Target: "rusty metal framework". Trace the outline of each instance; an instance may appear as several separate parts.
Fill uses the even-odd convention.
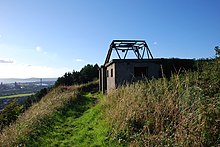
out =
[[[108,51],[107,56],[105,62],[106,65],[109,61],[111,57],[112,51],[115,50],[117,54],[119,59],[126,59],[128,52],[130,51],[134,52],[134,53],[138,60],[139,59],[144,59],[145,54],[146,55],[148,59],[153,59],[152,53],[151,53],[149,48],[148,47],[147,43],[143,40],[113,40]],[[124,56],[120,55],[119,51],[124,52]]]

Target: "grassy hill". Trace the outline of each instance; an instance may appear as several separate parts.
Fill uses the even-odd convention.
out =
[[[43,128],[48,125],[54,121],[50,118],[53,114],[53,113],[66,106],[77,98],[78,94],[77,90],[77,87],[72,87],[69,89],[61,87],[59,87],[54,89],[37,103],[36,103],[27,110],[22,114],[19,116],[15,123],[13,123],[8,127],[4,128],[1,134],[0,135],[0,142],[1,146],[14,146],[20,144],[25,144],[27,136],[34,132],[37,132],[39,128]]]
[[[164,78],[160,79],[136,83],[119,88],[108,95],[106,99],[106,111],[107,121],[109,124],[111,132],[112,130],[111,136],[121,144],[126,144],[132,146],[216,146],[220,145],[220,59],[214,59],[216,60],[202,61],[198,62],[198,72],[188,72],[182,75],[173,75],[169,80]]]
[[[98,93],[93,94],[88,93],[94,85],[91,84],[79,86],[61,87],[56,88],[51,91],[37,103],[32,106],[19,117],[16,122],[4,129],[0,136],[0,142],[1,146],[101,146],[216,146],[220,145],[220,69],[219,71],[220,60],[203,61],[199,62],[197,72],[187,72],[181,75],[173,75],[169,80],[164,78],[160,79],[154,79],[123,86],[104,96]]]
[[[19,117],[16,122],[11,125],[3,130],[0,136],[0,144],[3,146],[49,146],[94,146],[110,146],[115,145],[115,141],[111,141],[108,134],[110,131],[108,126],[104,118],[104,114],[103,95],[99,94],[100,93],[91,94],[87,92],[81,92],[84,91],[90,91],[96,87],[97,83],[93,83],[85,85],[79,86],[59,87],[54,89],[50,92],[37,103],[32,106]]]
[[[109,129],[106,123],[103,118],[102,106],[99,102],[103,95],[99,95],[83,94],[78,97],[74,103],[56,112],[53,117],[53,121],[46,129],[44,128],[39,129],[37,134],[33,133],[26,139],[27,141],[25,144],[28,146],[73,146],[106,146],[110,144],[107,140],[108,133]]]

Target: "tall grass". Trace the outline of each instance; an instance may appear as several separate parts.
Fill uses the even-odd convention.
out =
[[[108,94],[101,104],[85,113],[86,114],[76,120],[71,117],[74,127],[70,129],[79,133],[78,136],[71,136],[74,134],[67,134],[72,140],[64,140],[71,144],[83,142],[81,145],[91,145],[91,140],[93,140],[95,134],[97,134],[96,138],[98,143],[92,145],[103,145],[109,140],[109,144],[117,142],[120,143],[116,146],[124,145],[131,146],[216,146],[220,145],[220,79],[219,60],[214,60],[201,67],[198,72],[190,73],[185,73],[185,75],[174,75],[168,80],[164,78],[145,81],[123,86],[115,90]],[[59,87],[52,90],[48,94],[17,118],[16,122],[5,128],[0,135],[0,146],[25,146],[29,135],[37,136],[39,129],[47,132],[47,126],[51,123],[55,123],[51,116],[57,111],[64,109],[68,105],[75,101],[79,95],[79,91],[91,91],[96,92],[96,86],[91,83],[85,86]],[[110,134],[114,141],[105,136],[109,130]],[[101,120],[105,116],[108,126],[106,126],[106,122]],[[73,113],[71,109],[66,113]],[[73,124],[66,124],[71,126]],[[90,126],[86,126],[88,123]]]
[[[79,87],[70,87],[64,88],[66,87],[60,87],[56,88],[51,91],[37,103],[36,103],[27,110],[22,114],[19,116],[15,123],[11,124],[10,126],[5,128],[0,135],[0,146],[12,146],[23,145],[22,141],[23,142],[29,134],[35,132],[36,129],[48,125],[48,123],[52,123],[52,119],[51,121],[50,118],[51,114],[55,112],[57,110],[63,107],[72,101],[77,97],[78,93],[77,88]]]
[[[64,107],[64,109],[59,109],[59,111],[55,112],[53,116],[53,124],[51,124],[47,127],[42,128],[38,129],[37,134],[30,134],[25,144],[27,146],[43,146],[41,147],[50,146],[102,146],[108,143],[106,140],[106,136],[108,135],[108,129],[105,124],[104,120],[102,117],[102,107],[99,101],[104,97],[100,94],[92,94],[82,92],[72,104]]]
[[[106,102],[106,112],[107,120],[112,129],[111,136],[120,143],[132,146],[166,146],[164,145],[173,146],[203,146],[220,144],[220,97],[216,96],[210,97],[204,94],[204,89],[201,88],[201,81],[199,81],[200,75],[197,73],[189,73],[183,76],[177,75],[172,76],[170,80],[163,78],[158,80],[154,80],[136,83],[118,88],[107,95]]]

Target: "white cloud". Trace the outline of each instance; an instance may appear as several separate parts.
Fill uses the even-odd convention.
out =
[[[155,42],[152,43],[155,45],[159,44],[155,41]]]
[[[43,51],[41,47],[39,46],[37,46],[36,49],[37,52],[42,52]]]
[[[0,35],[0,39],[2,37],[1,33]]]
[[[3,59],[0,58],[0,63],[13,63],[16,62],[12,59],[5,58]]]
[[[35,50],[39,53],[41,53],[45,55],[49,54],[45,51],[44,51],[42,47],[38,46],[36,46]]]
[[[85,60],[81,59],[77,59],[74,61],[79,62],[83,62]]]
[[[29,78],[33,77],[42,78],[59,77],[63,75],[64,75],[65,72],[71,71],[71,69],[63,68],[56,68],[44,66],[27,65],[21,64],[7,64],[9,65],[4,64],[0,64],[0,68],[1,70],[0,74],[0,78]]]

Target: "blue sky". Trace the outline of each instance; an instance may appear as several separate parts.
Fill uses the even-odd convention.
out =
[[[84,65],[97,63],[101,66],[104,62],[109,45],[113,39],[141,39],[146,41],[152,53],[155,58],[209,58],[215,56],[214,47],[220,44],[220,0],[120,0],[31,0],[0,0],[0,78],[4,78],[55,77],[62,76],[65,72],[74,70],[80,70]]]

